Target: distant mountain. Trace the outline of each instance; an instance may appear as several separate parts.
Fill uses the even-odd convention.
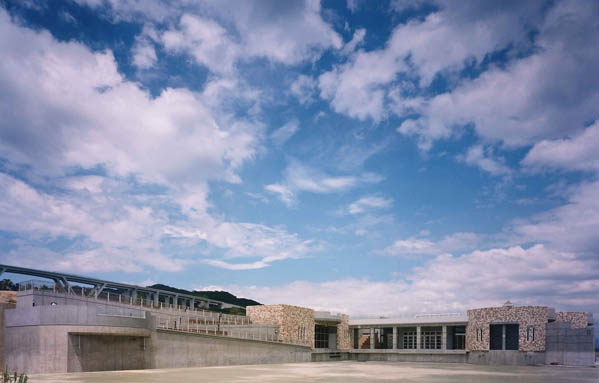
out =
[[[228,292],[224,291],[190,291],[169,286],[161,284],[155,284],[147,287],[152,288],[183,294],[194,295],[200,297],[212,299],[244,307],[250,306],[261,305],[260,303],[250,299],[243,298],[239,298],[232,294]]]

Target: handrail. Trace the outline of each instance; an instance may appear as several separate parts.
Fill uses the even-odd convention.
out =
[[[241,315],[229,314],[177,305],[170,304],[166,305],[161,301],[159,305],[155,305],[153,300],[139,297],[135,298],[131,296],[123,294],[116,294],[108,292],[103,292],[96,296],[90,296],[86,295],[86,290],[88,293],[94,289],[81,286],[71,286],[71,291],[75,295],[68,295],[81,299],[106,302],[112,304],[125,305],[125,306],[143,309],[148,309],[152,311],[163,311],[185,316],[200,316],[210,318],[220,318],[221,323],[232,324],[251,324],[248,317]],[[51,292],[54,294],[66,294],[66,292],[53,282],[49,282],[36,280],[32,280],[19,283],[19,291],[34,291]]]

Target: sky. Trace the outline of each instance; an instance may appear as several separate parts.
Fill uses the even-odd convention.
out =
[[[417,313],[462,312],[469,308],[500,305],[508,299],[516,304],[549,305],[559,310],[599,312],[599,22],[597,1],[452,1],[446,0],[248,1],[74,0],[70,1],[0,0],[0,263],[65,272],[142,285],[160,283],[187,289],[220,289],[264,303],[285,303],[364,316],[396,316]]]

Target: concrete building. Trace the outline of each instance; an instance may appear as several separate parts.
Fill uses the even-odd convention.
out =
[[[427,314],[410,317],[367,319],[351,319],[347,315],[282,304],[247,307],[246,315],[231,315],[205,310],[193,305],[175,305],[125,294],[93,293],[74,286],[63,290],[64,283],[32,282],[20,284],[21,289],[17,294],[17,304],[0,304],[0,367],[31,373],[64,372],[296,362],[337,360],[452,362],[459,363],[524,365],[529,364],[560,364],[581,366],[594,364],[594,331],[591,314],[580,312],[558,312],[546,306],[514,306],[508,302],[500,307],[471,309],[465,314]]]

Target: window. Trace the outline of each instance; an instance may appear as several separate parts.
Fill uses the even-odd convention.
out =
[[[441,349],[441,331],[421,331],[421,349]]]
[[[417,334],[414,330],[414,332],[408,332],[404,333],[403,338],[403,349],[416,349],[417,341]]]
[[[530,342],[535,340],[535,330],[534,326],[529,326],[527,327],[526,338],[527,342]]]
[[[482,341],[483,339],[483,330],[482,328],[478,328],[474,331],[476,331],[476,340],[478,341]]]
[[[315,348],[328,348],[329,346],[329,328],[326,326],[316,325],[315,328]]]

